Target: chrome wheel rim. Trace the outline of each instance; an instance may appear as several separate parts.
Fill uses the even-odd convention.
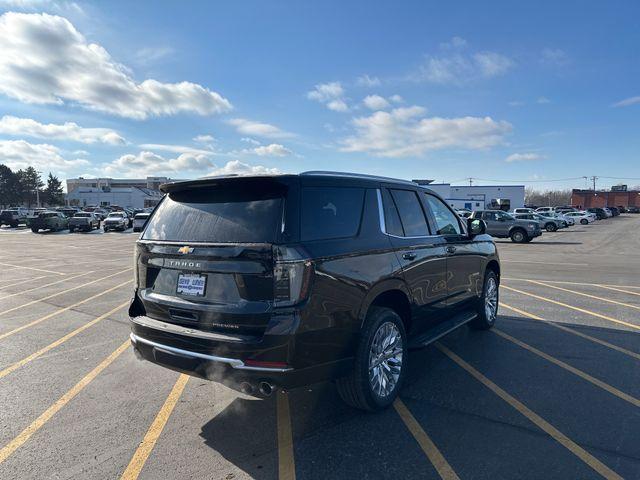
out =
[[[489,323],[493,323],[497,315],[498,303],[498,289],[497,284],[494,278],[490,277],[488,280],[485,295],[485,314],[486,318]]]
[[[369,363],[369,380],[372,391],[382,398],[386,397],[393,392],[398,382],[402,368],[403,354],[403,342],[401,334],[397,326],[391,322],[385,322],[378,329],[375,334],[370,348]]]
[[[516,232],[514,235],[514,239],[518,242],[522,241],[524,237],[522,233],[520,232]]]

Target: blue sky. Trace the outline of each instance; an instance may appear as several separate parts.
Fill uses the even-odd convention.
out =
[[[0,161],[18,169],[31,164],[46,173],[50,170],[62,177],[164,175],[179,179],[213,174],[328,169],[462,183],[467,176],[477,178],[476,183],[529,182],[539,188],[584,187],[583,176],[620,177],[598,179],[599,187],[619,183],[640,184],[640,31],[638,2],[492,2],[491,8],[480,2],[281,2],[249,1],[221,2],[71,2],[39,0],[0,0]]]

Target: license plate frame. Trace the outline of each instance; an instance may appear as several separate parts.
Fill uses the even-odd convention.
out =
[[[197,273],[189,272],[179,272],[176,284],[176,293],[185,296],[201,298],[206,295],[207,277],[208,276]],[[202,280],[202,285],[197,284],[199,280]],[[181,285],[181,281],[188,280]]]

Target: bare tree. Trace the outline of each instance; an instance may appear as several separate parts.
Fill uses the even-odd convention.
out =
[[[571,201],[571,190],[556,190],[538,191],[531,187],[527,187],[525,190],[525,202],[527,205],[546,206],[552,206],[569,205]]]

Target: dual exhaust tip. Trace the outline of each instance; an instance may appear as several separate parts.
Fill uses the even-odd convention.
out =
[[[240,386],[240,391],[245,394],[250,395],[256,395],[264,397],[269,397],[274,392],[275,388],[272,384],[263,381],[255,385],[248,382],[243,382]]]

